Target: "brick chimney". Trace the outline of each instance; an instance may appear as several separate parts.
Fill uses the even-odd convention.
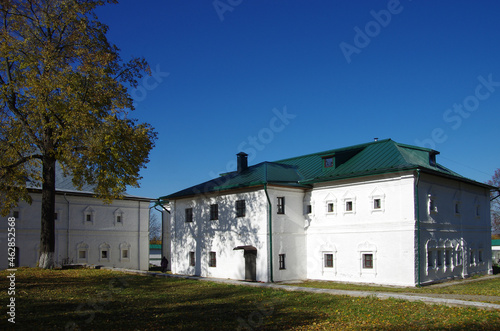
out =
[[[248,168],[248,158],[247,160],[248,154],[244,153],[245,152],[241,152],[237,154],[237,172],[239,173],[244,170]]]

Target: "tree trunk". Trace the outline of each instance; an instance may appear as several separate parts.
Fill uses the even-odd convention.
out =
[[[56,159],[52,156],[44,155],[42,162],[42,179],[43,177],[42,191],[41,228],[40,245],[40,253],[38,267],[47,269],[54,267],[55,243],[55,222],[54,218],[55,210],[55,176]]]

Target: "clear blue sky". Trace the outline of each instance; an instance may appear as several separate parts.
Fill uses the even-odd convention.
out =
[[[431,147],[441,152],[438,162],[467,177],[482,182],[488,180],[500,165],[499,129],[500,113],[500,1],[335,1],[257,0],[186,1],[180,0],[125,0],[116,5],[108,5],[98,9],[98,18],[109,26],[108,39],[120,48],[122,57],[144,56],[156,75],[140,83],[141,89],[132,91],[136,107],[132,117],[151,123],[159,134],[147,168],[142,171],[141,189],[129,189],[131,194],[156,198],[207,180],[232,168],[238,151],[250,152],[250,164],[269,161],[372,141],[374,137],[389,138],[401,143]]]

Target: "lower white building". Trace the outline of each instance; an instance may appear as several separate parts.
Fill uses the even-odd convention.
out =
[[[119,200],[113,200],[111,204],[104,204],[101,200],[94,198],[94,194],[88,186],[85,191],[76,190],[71,183],[71,178],[63,176],[59,168],[56,179],[55,248],[56,265],[71,264],[81,264],[147,270],[149,266],[149,209],[150,199],[128,195]],[[41,212],[41,190],[35,188],[30,190],[32,199],[32,205],[21,202],[18,207],[13,209],[8,217],[0,217],[0,269],[8,268],[8,219],[15,218],[15,266],[26,266],[33,267],[37,266],[40,244]]]
[[[317,279],[349,282],[412,286],[491,272],[490,186],[465,178],[436,163],[437,151],[397,143],[389,139],[272,162],[265,162],[252,166],[247,165],[246,153],[238,153],[238,170],[215,179],[160,198],[159,202],[164,206],[164,237],[163,254],[170,260],[172,273],[270,282],[304,279]]]

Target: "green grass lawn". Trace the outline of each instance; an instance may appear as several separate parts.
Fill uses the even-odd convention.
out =
[[[267,330],[271,329],[290,330],[409,329],[460,330],[496,330],[500,324],[500,311],[493,311],[451,307],[390,299],[386,300],[294,292],[171,278],[137,276],[105,270],[44,270],[21,268],[16,273],[16,329],[37,330],[146,330],[163,329],[182,330]],[[0,293],[0,299],[4,308],[9,300],[7,271],[0,271],[0,282],[3,289]],[[4,312],[0,325],[1,330],[13,328]]]
[[[295,286],[336,289],[345,290],[373,291],[384,292],[413,293],[420,293],[424,294],[428,293],[439,294],[455,294],[466,295],[489,296],[496,296],[500,297],[500,278],[481,280],[481,277],[477,277],[475,282],[470,282],[458,281],[456,285],[443,287],[427,286],[419,288],[403,287],[394,287],[374,286],[358,284],[351,284],[323,281],[307,281],[300,283],[290,285]]]

